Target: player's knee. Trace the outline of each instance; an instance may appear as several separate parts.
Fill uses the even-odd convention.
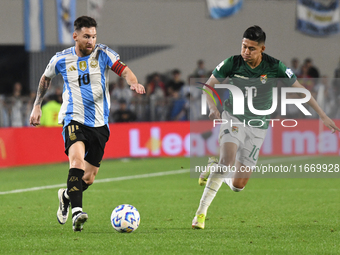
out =
[[[93,184],[94,180],[93,178],[89,178],[91,177],[87,174],[85,174],[82,179],[83,179],[83,181],[87,184],[85,185],[89,185]]]
[[[70,159],[70,168],[86,169],[85,168],[85,163],[83,159],[77,158],[74,158]]]
[[[84,182],[88,185],[92,185],[95,179],[96,174],[94,173],[86,173],[83,177]]]

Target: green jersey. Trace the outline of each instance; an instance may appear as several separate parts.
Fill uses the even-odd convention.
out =
[[[213,74],[219,80],[229,77],[229,83],[237,87],[242,90],[243,94],[247,97],[247,88],[253,87],[253,105],[256,110],[267,110],[271,108],[273,99],[273,87],[276,87],[279,80],[286,86],[291,86],[296,80],[296,75],[280,61],[266,54],[262,53],[262,61],[256,68],[252,69],[243,59],[241,55],[235,55],[223,61],[214,69]],[[265,119],[270,119],[270,115],[256,115],[251,112],[248,107],[247,98],[244,99],[244,115],[233,115],[241,121],[249,122],[247,121],[252,120],[251,125],[266,129],[268,128],[269,122]],[[233,114],[233,98],[232,93],[229,93],[229,98],[224,101],[223,109]],[[261,119],[265,125],[260,126],[262,125]]]

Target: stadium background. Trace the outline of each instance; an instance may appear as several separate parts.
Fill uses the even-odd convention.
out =
[[[205,1],[188,0],[174,1],[150,0],[118,0],[116,1],[106,1],[99,20],[98,35],[98,42],[107,44],[121,54],[121,58],[133,69],[142,84],[146,84],[148,76],[153,73],[170,74],[173,69],[181,70],[181,79],[186,81],[194,71],[198,59],[204,59],[206,70],[211,70],[225,57],[239,53],[242,34],[245,29],[254,24],[260,25],[267,32],[266,52],[282,61],[289,66],[293,57],[302,61],[309,57],[319,69],[320,75],[332,78],[339,60],[338,47],[339,35],[322,38],[312,37],[301,33],[295,29],[296,15],[296,1],[285,1],[245,0],[240,12],[228,18],[217,20],[210,19]],[[169,131],[163,130],[166,125],[155,122],[143,123],[142,129],[134,123],[122,124],[124,128],[118,129],[127,131],[125,136],[111,124],[112,135],[110,143],[126,147],[123,155],[113,148],[107,150],[106,158],[158,156],[189,156],[189,140],[190,126],[188,122],[182,123],[184,126],[169,122]],[[273,142],[273,136],[268,136],[267,141],[260,152],[265,155],[284,155],[325,154],[338,155],[339,138],[336,134],[332,135],[320,126],[314,113],[313,120],[307,120],[287,135],[284,129],[274,129],[277,142]],[[24,93],[35,92],[39,78],[51,56],[57,51],[68,46],[58,44],[55,1],[44,1],[44,11],[46,50],[41,52],[22,53],[23,57],[20,62],[20,54],[15,55],[15,72],[2,74],[2,90],[7,86],[10,90],[20,76]],[[27,146],[23,146],[23,138],[27,132],[32,132],[31,137],[42,137],[42,132],[38,129],[32,130],[26,127],[14,129],[9,127],[0,129],[0,167],[28,164],[23,158],[33,159],[36,151],[29,146],[44,150],[48,145],[42,142],[38,145],[37,141],[27,142]],[[2,1],[0,11],[0,31],[2,35],[0,41],[4,54],[7,46],[24,46],[24,10],[23,1]],[[162,116],[162,98],[147,101],[143,100],[135,102],[134,109],[148,109],[149,115],[139,121],[147,121],[169,120]],[[63,161],[67,159],[62,153],[49,153],[41,163]],[[76,16],[87,15],[87,0],[78,0]],[[62,146],[62,141],[58,141],[59,128],[54,128],[55,132],[50,143],[59,145],[57,152]],[[32,99],[26,96],[25,122],[22,126],[26,126]],[[206,155],[218,153],[210,150],[206,144],[204,149],[198,155]],[[62,83],[60,77],[53,82],[51,92],[56,87],[60,87]],[[333,118],[339,116],[334,106],[332,111],[326,112]],[[176,148],[168,153],[164,148],[169,145]],[[109,78],[113,82],[118,78],[112,73]],[[218,144],[216,134],[214,138],[214,144]],[[138,148],[138,153],[133,153],[133,148]],[[40,163],[38,159],[30,163]],[[20,63],[26,63],[23,69]],[[118,104],[116,99],[112,105]],[[2,66],[7,65],[4,60]],[[338,101],[334,98],[333,103]]]
[[[313,59],[315,65],[319,67],[321,72],[329,77],[333,77],[339,58],[338,49],[339,35],[325,38],[319,38],[307,36],[295,30],[296,14],[296,1],[245,0],[242,8],[239,13],[228,18],[217,20],[209,19],[205,1],[199,0],[184,0],[176,1],[154,0],[115,0],[105,2],[98,28],[98,42],[108,44],[114,48],[118,46],[170,46],[166,49],[134,60],[126,61],[142,82],[148,74],[155,71],[166,72],[178,67],[182,72],[184,79],[194,71],[197,59],[205,59],[207,69],[212,69],[226,57],[240,52],[240,42],[244,30],[250,26],[256,24],[260,25],[267,34],[266,49],[267,53],[281,60],[288,65],[293,57],[297,57],[302,60],[309,57]],[[0,44],[5,45],[11,44],[18,45],[24,45],[23,1],[19,0],[9,1],[5,0],[1,2],[0,15],[0,31],[3,36],[0,37]],[[44,1],[45,27],[45,35],[46,45],[53,46],[58,44],[56,9],[55,1],[50,0]],[[87,14],[87,0],[77,0],[77,16]],[[40,75],[47,63],[37,63],[39,68],[34,69]],[[36,89],[36,80],[32,86]]]
[[[67,158],[64,154],[60,127],[30,127],[26,124],[15,127],[0,122],[0,240],[1,254],[227,254],[339,254],[339,178],[304,178],[313,176],[305,175],[293,178],[254,178],[250,180],[244,192],[234,193],[224,185],[210,207],[204,231],[191,230],[191,222],[203,190],[189,172],[192,162],[189,151],[203,157],[202,162],[207,162],[207,155],[217,154],[217,129],[211,129],[211,122],[202,121],[197,125],[188,121],[141,121],[130,123],[110,123],[111,137],[107,145],[105,157],[95,183],[85,192],[84,207],[90,218],[82,233],[73,233],[70,219],[64,226],[56,222],[57,190],[64,186],[68,167]],[[266,52],[289,65],[292,58],[304,59],[311,58],[321,74],[333,78],[339,59],[339,35],[321,38],[307,36],[295,30],[296,12],[296,1],[272,0],[245,0],[241,12],[226,19],[214,20],[209,19],[205,0],[106,0],[98,28],[98,42],[107,44],[121,53],[123,59],[137,75],[140,81],[145,84],[149,75],[158,72],[166,75],[176,68],[181,70],[183,80],[193,73],[198,59],[204,59],[207,70],[211,70],[226,57],[240,52],[242,32],[248,27],[257,23],[267,32]],[[18,79],[22,84],[25,101],[31,91],[36,91],[39,78],[49,58],[58,50],[65,48],[57,43],[56,5],[54,0],[44,0],[46,51],[39,53],[24,53],[23,0],[0,0],[0,116],[14,84]],[[310,169],[312,164],[330,167],[339,166],[340,137],[339,133],[332,134],[321,126],[314,114],[311,119],[299,120],[299,127],[288,130],[278,126],[270,130],[262,148],[259,164],[275,166],[292,164]],[[118,204],[129,203],[137,207],[141,215],[141,224],[136,232],[126,235],[116,233],[112,227],[109,219],[112,211]],[[333,118],[338,117],[337,96],[330,88],[329,93],[333,99],[325,98]],[[87,0],[77,0],[77,16],[87,14]],[[15,59],[13,71],[9,72],[6,68],[11,58]],[[160,105],[148,104],[151,110],[159,109]],[[194,135],[195,145],[191,147],[189,137]],[[12,47],[22,47],[14,56]],[[53,87],[60,86],[60,80],[56,79]],[[116,77],[112,72],[111,81],[116,82]]]

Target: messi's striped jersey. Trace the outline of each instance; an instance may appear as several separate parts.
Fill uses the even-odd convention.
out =
[[[73,120],[90,127],[100,127],[108,124],[109,111],[110,107],[109,83],[108,76],[109,69],[111,69],[120,75],[126,66],[121,62],[118,54],[107,46],[102,44],[97,44],[94,50],[90,55],[83,57],[77,57],[74,46],[57,53],[53,56],[44,73],[45,77],[52,78],[60,73],[64,79],[63,94],[63,102],[59,113],[58,120],[59,124],[67,125]]]

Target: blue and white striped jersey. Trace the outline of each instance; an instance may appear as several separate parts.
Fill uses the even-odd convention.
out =
[[[53,56],[44,73],[45,77],[52,78],[60,73],[64,79],[63,96],[63,102],[59,114],[58,121],[60,125],[64,120],[64,126],[68,125],[72,119],[89,127],[100,127],[108,124],[109,111],[110,107],[110,100],[108,80],[108,70],[116,66],[120,58],[118,54],[107,46],[102,44],[97,44],[94,50],[89,56],[83,57],[77,57],[74,46],[57,53]],[[123,69],[126,66],[117,65]],[[122,72],[116,72],[120,75]]]

